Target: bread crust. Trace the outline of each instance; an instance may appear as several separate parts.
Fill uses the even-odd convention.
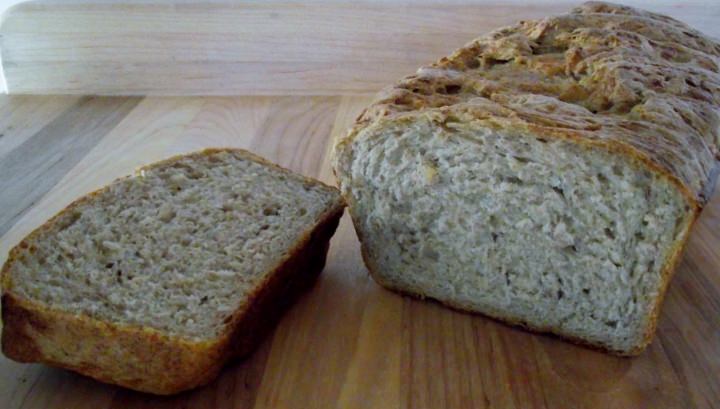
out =
[[[330,239],[334,233],[344,210],[345,203],[340,199],[327,209],[278,263],[276,267],[238,309],[232,315],[225,329],[218,337],[208,340],[192,340],[165,334],[150,327],[107,322],[82,314],[74,314],[51,308],[39,302],[23,298],[12,291],[10,268],[21,252],[30,247],[35,236],[52,225],[60,216],[92,198],[101,189],[77,200],[30,234],[11,251],[2,270],[2,316],[3,320],[2,349],[6,356],[19,362],[38,362],[73,370],[101,381],[159,395],[173,394],[205,384],[213,380],[228,360],[245,356],[255,348],[293,302],[310,287],[323,268]],[[207,149],[190,155],[208,155],[221,151],[235,151],[250,159],[289,173],[289,171],[243,150],[235,149]],[[187,155],[181,155],[141,168],[137,172],[171,162]],[[321,183],[308,178],[303,178],[309,183]]]
[[[457,122],[509,132],[539,135],[543,138],[565,140],[589,150],[603,150],[625,157],[629,164],[668,180],[686,198],[687,210],[678,237],[663,263],[659,292],[644,327],[642,340],[628,350],[611,350],[607,346],[573,338],[558,328],[523,327],[540,332],[550,332],[573,341],[621,355],[637,355],[651,342],[656,326],[661,304],[675,268],[679,262],[692,225],[709,199],[720,168],[720,73],[720,44],[672,18],[619,5],[591,1],[564,15],[502,28],[475,40],[450,55],[385,89],[359,117],[347,135],[337,141],[334,150],[334,170],[354,220],[354,203],[348,187],[351,182],[346,169],[353,159],[353,142],[368,129],[424,119],[443,127]],[[363,258],[374,279],[387,288],[425,298],[422,292],[393,286],[382,279],[382,266],[374,265],[363,244]],[[498,312],[476,311],[469,306],[450,303],[453,308],[482,313],[515,325],[520,324],[518,319]],[[367,243],[361,227],[356,221],[356,227],[361,243]]]

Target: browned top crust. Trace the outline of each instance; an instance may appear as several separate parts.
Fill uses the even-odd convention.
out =
[[[701,208],[709,198],[720,157],[720,43],[669,17],[610,3],[588,2],[564,15],[531,21],[522,21],[513,26],[502,28],[476,39],[457,51],[383,91],[372,105],[360,116],[354,129],[338,145],[339,150],[352,140],[358,131],[379,120],[423,115],[445,123],[474,122],[500,129],[527,131],[551,137],[570,138],[582,143],[605,147],[628,155],[669,176],[697,208]]]

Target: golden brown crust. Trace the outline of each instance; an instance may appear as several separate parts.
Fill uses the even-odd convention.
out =
[[[680,22],[667,17],[622,6],[593,2],[584,5],[565,15],[521,23],[497,30],[470,43],[452,54],[387,88],[360,116],[355,127],[337,144],[336,151],[340,155],[361,130],[377,122],[412,117],[425,116],[439,123],[472,121],[480,125],[511,131],[530,131],[550,137],[566,138],[590,146],[605,147],[641,161],[672,180],[695,207],[707,203],[706,181],[718,166],[720,138],[720,45]]]
[[[229,344],[234,347],[230,357],[243,357],[253,350],[259,341],[271,330],[286,308],[292,304],[299,295],[309,288],[324,267],[330,240],[336,229],[345,207],[333,208],[324,215],[322,221],[307,235],[301,241],[277,270],[267,278],[257,293],[253,294],[250,298],[248,310],[233,318],[233,331],[228,333],[230,340]]]
[[[50,308],[40,303],[19,297],[12,292],[10,268],[20,253],[29,246],[34,236],[46,229],[63,214],[98,194],[99,190],[74,202],[28,236],[11,251],[2,271],[3,290],[2,301],[3,330],[2,335],[2,350],[7,357],[22,362],[40,362],[73,370],[101,381],[156,394],[172,394],[211,382],[228,359],[248,355],[272,328],[287,307],[312,284],[324,265],[328,245],[344,210],[344,202],[338,201],[321,216],[315,225],[304,234],[259,287],[233,315],[223,334],[214,339],[204,341],[190,340],[164,334],[152,328],[106,322],[81,314],[73,314]],[[289,171],[245,151],[232,149],[251,159],[285,171]],[[185,156],[178,156],[149,166],[155,167]],[[192,155],[208,155],[220,150],[209,149]],[[305,178],[310,183],[316,184],[320,182]]]
[[[679,261],[692,224],[711,194],[720,165],[720,44],[684,24],[669,17],[609,3],[589,2],[564,15],[533,21],[526,21],[497,30],[473,41],[450,55],[385,89],[358,118],[354,127],[336,143],[334,169],[342,186],[348,176],[342,174],[342,168],[352,160],[352,142],[366,129],[392,122],[396,124],[425,118],[443,127],[454,122],[471,123],[475,126],[566,140],[588,149],[602,149],[627,158],[628,162],[669,180],[686,197],[688,209],[683,228],[663,265],[660,293],[649,316],[642,341],[628,351],[609,351],[624,355],[637,355],[652,340],[661,303],[674,269]],[[363,251],[365,262],[375,279],[382,282],[372,261]],[[560,333],[556,328],[528,328],[536,331]],[[517,319],[497,316],[502,320],[517,324]],[[345,195],[353,214],[352,198]],[[355,226],[362,243],[362,228]],[[469,307],[452,305],[465,311]]]
[[[23,299],[9,292],[5,292],[2,297],[3,330],[2,335],[3,353],[9,358],[22,362],[40,362],[73,370],[96,379],[141,391],[164,394],[187,389],[201,383],[208,375],[217,373],[222,356],[220,345],[212,342],[198,343],[186,342],[168,337],[152,329],[106,323],[93,318],[50,309],[38,303]]]
[[[661,282],[659,292],[650,312],[648,321],[646,324],[642,342],[627,354],[630,355],[638,355],[651,343],[655,333],[660,313],[661,307],[671,280],[680,262],[692,228],[698,218],[700,211],[695,211],[689,219],[685,221],[685,225],[679,235],[680,239],[675,242],[665,263],[661,272]],[[716,171],[711,177],[708,183],[715,185]]]

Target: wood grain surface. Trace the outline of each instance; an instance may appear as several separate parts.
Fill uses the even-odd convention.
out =
[[[358,242],[348,217],[344,217],[331,245],[327,267],[315,287],[292,308],[274,332],[249,359],[229,365],[216,381],[205,387],[176,396],[161,398],[105,385],[73,373],[36,364],[19,364],[0,357],[0,408],[542,408],[720,408],[720,195],[715,195],[695,227],[682,262],[671,285],[659,323],[658,336],[645,353],[634,359],[613,357],[541,335],[530,334],[483,317],[451,311],[434,303],[406,298],[382,289],[370,279],[360,257]],[[298,172],[333,183],[328,154],[330,139],[342,134],[369,99],[365,97],[247,97],[164,98],[30,97],[7,96],[0,98],[0,204],[0,262],[4,261],[8,250],[24,236],[72,200],[142,165],[174,154],[211,146],[233,146],[247,148]]]
[[[494,0],[310,0],[137,0],[127,1],[89,0],[35,0],[15,6],[4,14],[0,28],[0,49],[7,90],[14,94],[189,95],[324,95],[373,93],[385,85],[486,32],[517,21],[566,12],[583,1],[573,0],[498,1]],[[706,33],[719,37],[720,0],[623,0],[628,4],[671,15]]]

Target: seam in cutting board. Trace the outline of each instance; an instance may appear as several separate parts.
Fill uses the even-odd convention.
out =
[[[34,135],[6,155],[0,163],[0,175],[12,175],[12,178],[0,178],[0,210],[0,236],[5,234],[10,228],[68,172],[106,135],[135,108],[142,98],[111,98],[83,97],[65,112],[49,123]]]

